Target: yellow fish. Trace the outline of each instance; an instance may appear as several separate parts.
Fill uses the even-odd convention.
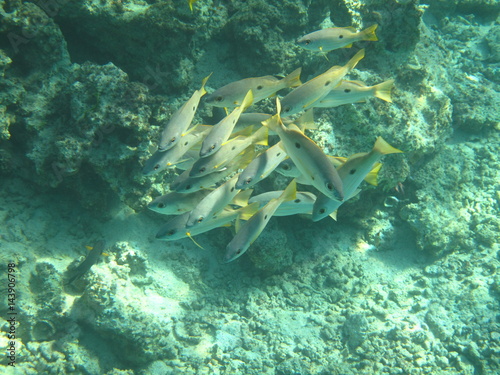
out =
[[[363,102],[372,97],[376,97],[388,102],[392,102],[391,93],[394,83],[394,78],[373,86],[368,86],[363,83],[364,82],[343,80],[340,85],[331,90],[329,94],[319,101],[314,104],[314,107],[336,107],[342,105]]]
[[[256,77],[248,78],[233,82],[218,89],[205,97],[205,103],[219,107],[228,107],[230,108],[241,105],[248,91],[252,91],[254,104],[268,97],[273,96],[276,92],[289,87],[295,87],[301,85],[300,78],[301,68],[298,68],[287,76],[282,79],[271,76]]]
[[[364,56],[364,48],[356,53],[354,57],[343,67],[335,66],[324,73],[310,80],[293,90],[280,101],[283,109],[282,116],[286,117],[315,106],[314,104],[324,98],[332,89],[338,85],[341,81],[357,64]]]
[[[328,28],[310,33],[298,39],[297,42],[300,46],[308,50],[315,51],[326,52],[341,48],[350,48],[354,42],[363,41],[378,41],[375,31],[379,25],[375,24],[362,31],[358,32],[353,27],[335,28]]]

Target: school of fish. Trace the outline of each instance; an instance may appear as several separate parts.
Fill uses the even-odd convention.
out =
[[[234,237],[227,245],[222,261],[226,263],[233,261],[245,253],[264,230],[272,216],[303,215],[316,222],[329,216],[336,220],[336,211],[342,204],[359,193],[362,181],[377,186],[377,175],[381,167],[380,160],[384,155],[403,152],[389,145],[382,137],[377,137],[371,150],[346,157],[328,155],[305,132],[315,130],[312,108],[329,108],[366,101],[375,97],[390,103],[394,79],[371,86],[359,81],[345,79],[365,55],[365,50],[361,49],[343,66],[334,66],[304,83],[300,81],[301,67],[281,79],[273,76],[252,77],[230,83],[207,95],[205,87],[210,75],[203,79],[201,86],[170,118],[163,126],[156,150],[143,166],[143,175],[152,175],[174,167],[182,172],[169,184],[169,192],[152,200],[147,207],[160,214],[171,216],[156,234],[156,239],[168,241],[189,237],[195,241],[192,237],[219,227],[234,227]],[[354,43],[362,41],[377,41],[376,24],[358,32],[353,27],[324,29],[310,33],[296,41],[299,46],[322,54],[340,48],[350,48]],[[197,108],[202,100],[208,105],[225,108],[227,115],[215,125],[193,124]],[[254,195],[253,187],[274,172],[290,178],[288,186],[283,191],[272,191]],[[276,96],[276,112],[271,114],[246,112],[253,104],[270,97],[285,89],[290,91],[280,99]],[[306,190],[297,192],[297,183]],[[195,1],[189,0],[190,9]],[[289,118],[300,113],[297,119]]]

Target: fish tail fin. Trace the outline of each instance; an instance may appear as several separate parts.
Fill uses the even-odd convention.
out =
[[[394,79],[391,79],[376,85],[374,87],[375,96],[383,100],[392,103],[391,92],[394,85]]]
[[[244,207],[248,205],[248,201],[250,197],[253,192],[253,189],[249,189],[241,191],[232,199],[231,204],[239,206]]]
[[[238,215],[238,219],[243,220],[247,220],[251,218],[259,209],[259,205],[260,206],[258,202],[255,202],[251,204],[244,207],[239,210],[240,214]],[[236,232],[238,232],[238,228],[237,227]]]
[[[397,153],[402,153],[404,152],[400,150],[393,147],[380,136],[379,136],[376,141],[373,150],[383,155]]]
[[[85,248],[89,251],[93,250],[94,247],[92,246],[87,246],[86,244]]]
[[[240,106],[242,108],[241,111],[242,112],[243,112],[249,107],[252,105],[254,98],[252,90],[249,90],[245,96]]]
[[[191,11],[192,13],[193,11],[193,2],[194,4],[195,0],[188,0],[188,4]]]
[[[283,192],[278,199],[282,202],[289,201],[296,199],[296,181],[294,178],[289,184],[285,190]]]
[[[363,39],[361,40],[368,41],[378,41],[378,39],[375,32],[378,26],[378,24],[375,24],[371,26],[362,31],[361,32]]]
[[[262,145],[267,146],[268,144],[268,128],[264,126],[254,133],[253,138],[254,136],[254,141],[253,143],[257,145]]]
[[[374,186],[377,186],[378,184],[378,174],[382,166],[382,164],[380,163],[376,163],[374,167],[372,169],[367,175],[364,180],[368,183]]]
[[[361,49],[352,57],[346,65],[346,66],[348,70],[349,71],[355,68],[355,67],[360,60],[364,58],[365,54],[365,49]]]
[[[201,96],[205,95],[207,92],[205,88],[205,85],[206,83],[213,73],[214,72],[212,72],[202,80],[202,84],[200,89],[201,93]],[[189,4],[192,12],[192,3],[195,1],[189,1]]]
[[[302,83],[300,80],[301,68],[298,68],[292,72],[284,78],[284,82],[286,86],[291,88],[296,87],[301,85]]]

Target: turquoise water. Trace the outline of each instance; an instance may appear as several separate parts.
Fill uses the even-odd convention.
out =
[[[455,1],[228,1],[199,0],[191,5],[184,1],[54,2],[3,2],[1,24],[0,178],[0,259],[6,273],[2,310],[2,374],[493,374],[500,372],[499,296],[500,167],[500,47],[499,2],[483,0]],[[276,76],[258,84],[267,89],[300,67],[303,85],[335,66],[343,66],[364,48],[364,57],[342,78],[357,81],[341,87],[340,96],[394,79],[390,102],[371,91],[362,101],[328,108],[318,103],[334,75],[315,86],[311,97],[299,90],[301,105],[314,108],[313,122],[281,113],[287,127],[292,121],[306,128],[307,137],[270,133],[267,144],[292,142],[282,150],[318,178],[325,178],[347,194],[335,216],[313,221],[309,212],[281,217],[275,200],[266,208],[270,220],[256,240],[233,261],[226,246],[238,237],[238,245],[251,242],[241,234],[256,209],[246,208],[245,193],[215,217],[233,215],[227,225],[187,238],[165,241],[156,237],[174,217],[149,210],[150,201],[174,189],[182,172],[199,159],[197,146],[163,171],[144,173],[145,166],[155,152],[167,123],[211,73],[191,124],[214,125],[226,117],[225,109],[210,105],[209,95],[225,85],[248,77]],[[377,40],[354,40],[351,47],[325,51],[305,49],[296,40],[319,29],[351,26],[360,31],[376,24]],[[268,147],[255,144],[255,135],[244,155],[232,155],[216,167],[225,170],[206,187],[220,186]],[[293,178],[275,171],[254,186],[251,196],[285,189]],[[322,185],[299,177],[297,187],[304,201],[321,196]],[[276,102],[271,89],[267,97],[245,111],[275,115]],[[400,151],[367,159],[378,136]],[[251,137],[260,127],[260,119],[250,129],[241,123],[231,132],[241,131],[239,140]],[[203,140],[210,129],[201,127],[185,136]],[[280,86],[277,95],[288,106],[287,94],[296,88]],[[362,177],[375,167],[365,182],[349,184],[364,170]],[[203,198],[201,193],[186,204],[191,209]],[[167,204],[176,209],[182,205],[178,195]],[[104,254],[96,254],[100,241],[105,240]],[[352,159],[321,159],[327,155]],[[247,214],[236,220],[238,208]],[[324,160],[336,166],[332,172]]]

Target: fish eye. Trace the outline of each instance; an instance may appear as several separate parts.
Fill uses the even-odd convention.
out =
[[[268,216],[269,215],[265,215],[264,220],[267,220]]]
[[[302,200],[298,198],[293,201],[296,203],[300,203],[301,201]]]
[[[339,39],[343,39],[344,36],[341,34],[340,36],[339,34]]]
[[[310,41],[312,40],[308,39],[306,40],[305,41],[305,45],[308,45],[312,42]]]
[[[241,254],[242,250],[240,247],[236,252],[237,255]]]
[[[320,214],[324,214],[326,210],[323,208],[322,207],[319,211]]]
[[[282,167],[282,169],[287,171],[290,170],[290,166],[288,164],[284,164]]]
[[[201,173],[205,172],[206,168],[207,167],[203,167],[199,169],[200,174]]]
[[[295,145],[296,148],[298,149],[302,148],[301,147],[300,143],[296,142]]]
[[[166,233],[168,234],[166,235],[171,236],[176,233],[176,230],[174,229],[172,229]]]
[[[277,154],[278,158],[281,154],[281,152],[280,152]]]
[[[187,140],[184,144],[184,146],[188,145],[189,142]]]
[[[332,191],[334,187],[332,183],[329,182],[327,183],[326,184],[327,189],[331,191],[331,189]]]
[[[329,86],[331,83],[331,81],[327,81],[324,86]]]
[[[160,167],[159,163],[158,165],[157,163],[154,167],[154,170],[158,170]]]
[[[254,178],[251,177],[247,178],[245,182],[247,183],[245,184],[249,184],[253,179]]]
[[[261,90],[263,87],[264,86],[261,85],[257,86],[257,90]]]
[[[344,89],[344,92],[347,93],[351,92],[351,90],[349,89]]]
[[[285,113],[290,111],[291,109],[291,107],[290,106],[286,106],[283,108],[283,112],[285,112]]]
[[[352,169],[348,172],[352,175],[356,173],[356,169]]]
[[[199,223],[200,223],[205,219],[203,217],[199,217],[197,221]]]
[[[217,96],[215,99],[215,101],[220,102],[224,99],[223,98],[222,96]]]
[[[169,141],[172,143],[176,141],[176,137],[171,137],[173,138]]]
[[[158,203],[157,207],[160,208],[164,208],[165,206],[166,205],[162,202]]]
[[[230,190],[230,192],[233,192],[234,191],[234,187],[233,186]]]
[[[191,189],[192,185],[190,185],[190,184],[186,186],[186,190],[187,190]]]
[[[212,150],[214,150],[215,149],[215,145],[213,145],[209,148]]]

